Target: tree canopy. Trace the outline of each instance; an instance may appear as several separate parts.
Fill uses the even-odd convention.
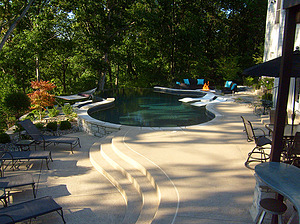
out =
[[[96,87],[102,88],[137,87],[169,86],[176,81],[180,81],[184,78],[204,78],[214,85],[224,85],[225,80],[232,80],[238,83],[242,83],[242,70],[253,65],[257,57],[262,58],[265,28],[267,1],[253,0],[214,0],[210,1],[202,0],[84,0],[35,0],[8,38],[0,53],[0,96],[13,90],[27,93],[31,91],[30,86],[31,81],[43,80],[52,81],[56,86],[54,94],[64,94],[75,93]],[[22,13],[31,0],[3,0],[0,4],[0,34],[1,40],[14,22]]]

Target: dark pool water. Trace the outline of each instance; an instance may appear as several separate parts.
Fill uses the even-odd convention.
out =
[[[108,97],[114,97],[116,98],[114,107],[109,109],[99,110],[89,114],[90,116],[96,119],[112,123],[132,126],[149,127],[169,127],[186,126],[204,123],[214,118],[214,115],[208,112],[205,107],[196,107],[177,101],[185,96],[172,95],[154,92],[153,90],[144,90],[142,91],[128,92],[122,91],[113,96],[105,96]]]

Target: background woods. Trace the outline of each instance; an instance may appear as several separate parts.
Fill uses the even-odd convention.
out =
[[[0,90],[1,107],[5,93],[14,91],[28,93],[32,92],[30,85],[31,81],[46,80],[54,83],[57,87],[52,92],[57,95],[75,93],[96,87],[100,89],[124,87],[151,87],[155,85],[170,86],[175,82],[187,78],[198,77],[210,81],[210,85],[223,86],[226,80],[233,80],[238,83],[242,84],[243,80],[241,73],[243,69],[249,67],[262,59],[267,1],[252,0],[244,1],[216,0],[212,1],[196,0],[138,0],[134,1],[122,0],[34,0],[25,16],[19,21],[0,52]],[[2,0],[0,4],[0,35],[1,39],[31,1],[27,0]]]

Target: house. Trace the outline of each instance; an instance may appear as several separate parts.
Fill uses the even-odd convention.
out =
[[[283,41],[285,21],[286,11],[283,7],[284,0],[269,0],[268,5],[266,23],[265,41],[264,48],[264,52],[263,61],[265,62],[270,60],[281,56],[282,52]],[[300,90],[300,78],[294,78],[292,77],[290,81],[289,97],[288,100],[287,109],[289,121],[293,112],[293,108],[299,118],[300,112],[299,96]],[[274,108],[276,107],[277,97],[278,92],[279,78],[275,78],[274,82],[273,97],[273,104]],[[295,38],[294,47],[295,51],[300,45],[300,24],[297,24]],[[299,123],[300,119],[296,122]]]
[[[283,134],[285,119],[285,113],[286,109],[290,118],[294,108],[299,118],[300,111],[299,104],[299,80],[291,77],[293,67],[291,58],[295,58],[293,51],[300,45],[299,30],[300,14],[300,0],[269,0],[266,23],[265,45],[264,52],[264,62],[266,62],[281,56],[282,69],[280,72],[281,79],[275,77],[274,88],[274,103],[279,103],[276,107],[276,116],[272,141],[272,146],[270,156],[270,161],[279,163],[281,154],[283,142]],[[258,179],[254,194],[254,199],[250,210],[250,214],[255,222],[258,218],[259,212],[259,202],[261,198],[268,197],[261,189],[259,181]],[[277,223],[275,216],[273,214],[272,223]],[[286,12],[290,16],[286,18]],[[286,98],[288,95],[288,101]],[[299,123],[299,120],[295,122]]]

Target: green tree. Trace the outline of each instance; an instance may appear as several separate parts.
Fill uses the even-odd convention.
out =
[[[29,92],[31,81],[40,79],[49,80],[59,86],[55,90],[55,94],[72,93],[86,90],[98,84],[99,89],[107,88],[136,86],[143,87],[151,87],[155,85],[168,85],[183,78],[199,77],[209,81],[213,85],[224,85],[224,80],[231,79],[238,83],[242,82],[241,71],[257,62],[262,56],[267,0],[261,1],[257,0],[245,1],[216,0],[212,1],[194,0],[187,1],[181,0],[138,0],[134,1],[120,0],[85,0],[42,0],[34,1],[24,17],[19,22],[7,40],[0,53],[0,88],[5,92],[12,90]],[[16,0],[4,0],[0,5],[1,40],[15,20],[30,1]]]

